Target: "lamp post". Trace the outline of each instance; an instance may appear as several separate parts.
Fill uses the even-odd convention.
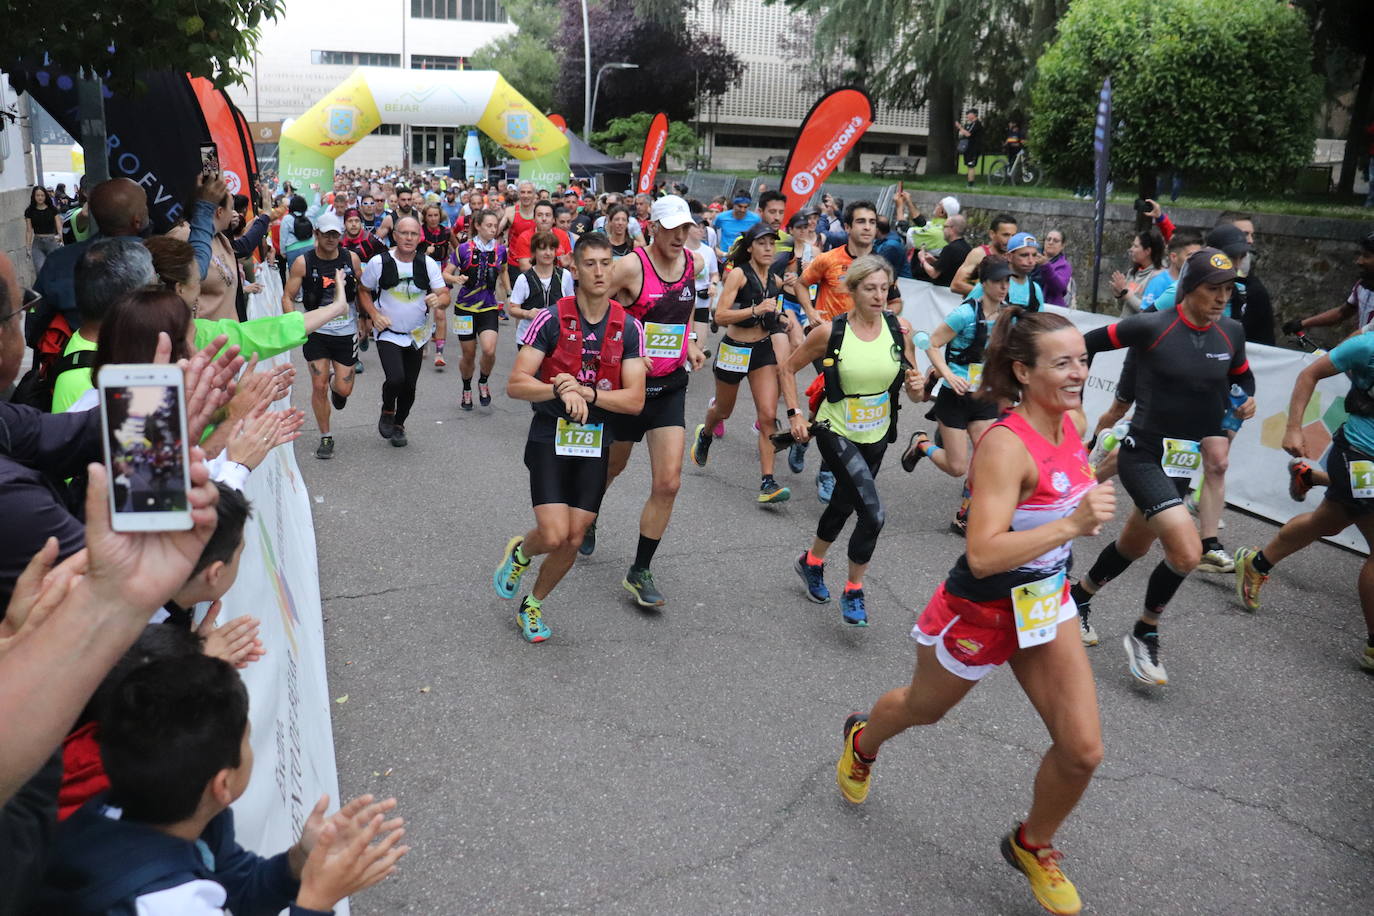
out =
[[[587,0],[581,0],[581,11],[584,34],[584,114],[583,133],[584,137],[589,137],[591,129],[592,105],[591,54]]]
[[[608,70],[628,70],[639,69],[639,65],[625,62],[608,62],[599,68],[593,90],[592,98],[587,117],[587,126],[584,131],[586,140],[590,143],[591,126],[594,122],[594,118],[601,77]]]

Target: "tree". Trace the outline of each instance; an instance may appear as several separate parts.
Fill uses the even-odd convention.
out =
[[[469,61],[472,68],[497,71],[537,109],[546,113],[552,110],[554,102],[554,87],[559,75],[559,63],[552,45],[553,38],[559,26],[558,0],[506,0],[505,7],[512,21],[518,24],[518,31],[487,43],[474,52]]]
[[[716,38],[689,28],[684,13],[665,17],[640,15],[637,0],[588,0],[593,78],[601,65],[608,62],[626,62],[638,65],[638,71],[609,74],[601,80],[596,116],[600,123],[639,112],[664,110],[672,121],[689,122],[695,114],[698,97],[705,99],[723,94],[739,80],[745,65]],[[555,53],[562,66],[555,92],[555,103],[568,117],[584,110],[584,50],[580,0],[560,0],[563,22],[554,39]]]
[[[611,156],[623,158],[637,158],[642,154],[644,142],[654,115],[648,112],[640,112],[632,115],[612,119],[605,129],[593,135],[591,140],[596,147]],[[676,157],[679,161],[694,157],[697,146],[697,137],[689,125],[670,118],[668,138],[665,148],[665,158]]]
[[[1274,0],[1230,0],[1225,5],[1208,0],[1076,0],[1060,24],[1058,37],[1040,58],[1033,96],[1030,142],[1043,166],[1065,182],[1082,183],[1091,174],[1094,115],[1102,79],[1111,75],[1114,92],[1112,166],[1116,176],[1137,175],[1142,196],[1152,196],[1157,173],[1172,169],[1231,193],[1279,183],[1290,170],[1308,163],[1313,153],[1320,81],[1312,72],[1312,45],[1301,13]]]
[[[1333,99],[1354,90],[1350,112],[1350,121],[1337,190],[1347,194],[1352,192],[1356,169],[1365,144],[1364,129],[1374,118],[1370,103],[1374,100],[1374,5],[1365,0],[1295,0],[1295,4],[1307,14],[1314,42],[1314,68],[1323,78],[1326,98]]]

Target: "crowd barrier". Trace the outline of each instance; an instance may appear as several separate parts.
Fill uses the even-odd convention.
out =
[[[1226,483],[1227,504],[1282,524],[1319,503],[1323,490],[1315,490],[1304,504],[1291,501],[1287,489],[1289,456],[1281,449],[1289,400],[1298,373],[1317,357],[1308,353],[1262,345],[1247,344],[1247,356],[1257,380],[1257,415],[1243,425],[1232,445]],[[1309,448],[1325,451],[1335,430],[1345,421],[1344,396],[1350,385],[1343,374],[1320,381],[1303,419]],[[899,280],[904,306],[903,314],[916,330],[932,331],[962,299],[943,287],[909,279]],[[1084,409],[1091,423],[1106,410],[1113,398],[1125,351],[1111,351],[1096,356],[1084,395]],[[1080,311],[1050,308],[1066,316],[1084,331],[1115,322],[1118,318]],[[1370,551],[1362,536],[1353,528],[1328,541],[1365,555]],[[928,361],[921,357],[922,367],[928,367]]]
[[[246,614],[259,618],[266,656],[241,671],[250,696],[251,742],[255,758],[253,776],[245,794],[233,806],[239,843],[265,856],[281,852],[297,840],[305,819],[322,793],[331,796],[330,811],[338,809],[338,787],[325,663],[324,635],[315,539],[310,499],[290,445],[275,448],[249,478],[245,492],[254,510],[245,530],[245,542],[238,579],[223,600],[220,623]],[[259,271],[264,290],[249,297],[249,318],[279,314],[282,286],[276,270]],[[346,900],[336,912],[347,914]],[[271,362],[289,361],[285,353]]]

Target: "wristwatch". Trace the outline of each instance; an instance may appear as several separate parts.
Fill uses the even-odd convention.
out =
[[[800,414],[801,412],[799,408],[787,408],[786,414],[789,419]]]

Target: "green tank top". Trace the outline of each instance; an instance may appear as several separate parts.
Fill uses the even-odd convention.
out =
[[[817,420],[828,420],[832,430],[853,442],[867,444],[886,438],[895,407],[887,390],[902,368],[886,319],[880,318],[880,333],[873,341],[863,341],[847,325],[840,347],[838,364],[841,388],[847,395],[842,401],[833,402],[823,399],[817,413]]]

